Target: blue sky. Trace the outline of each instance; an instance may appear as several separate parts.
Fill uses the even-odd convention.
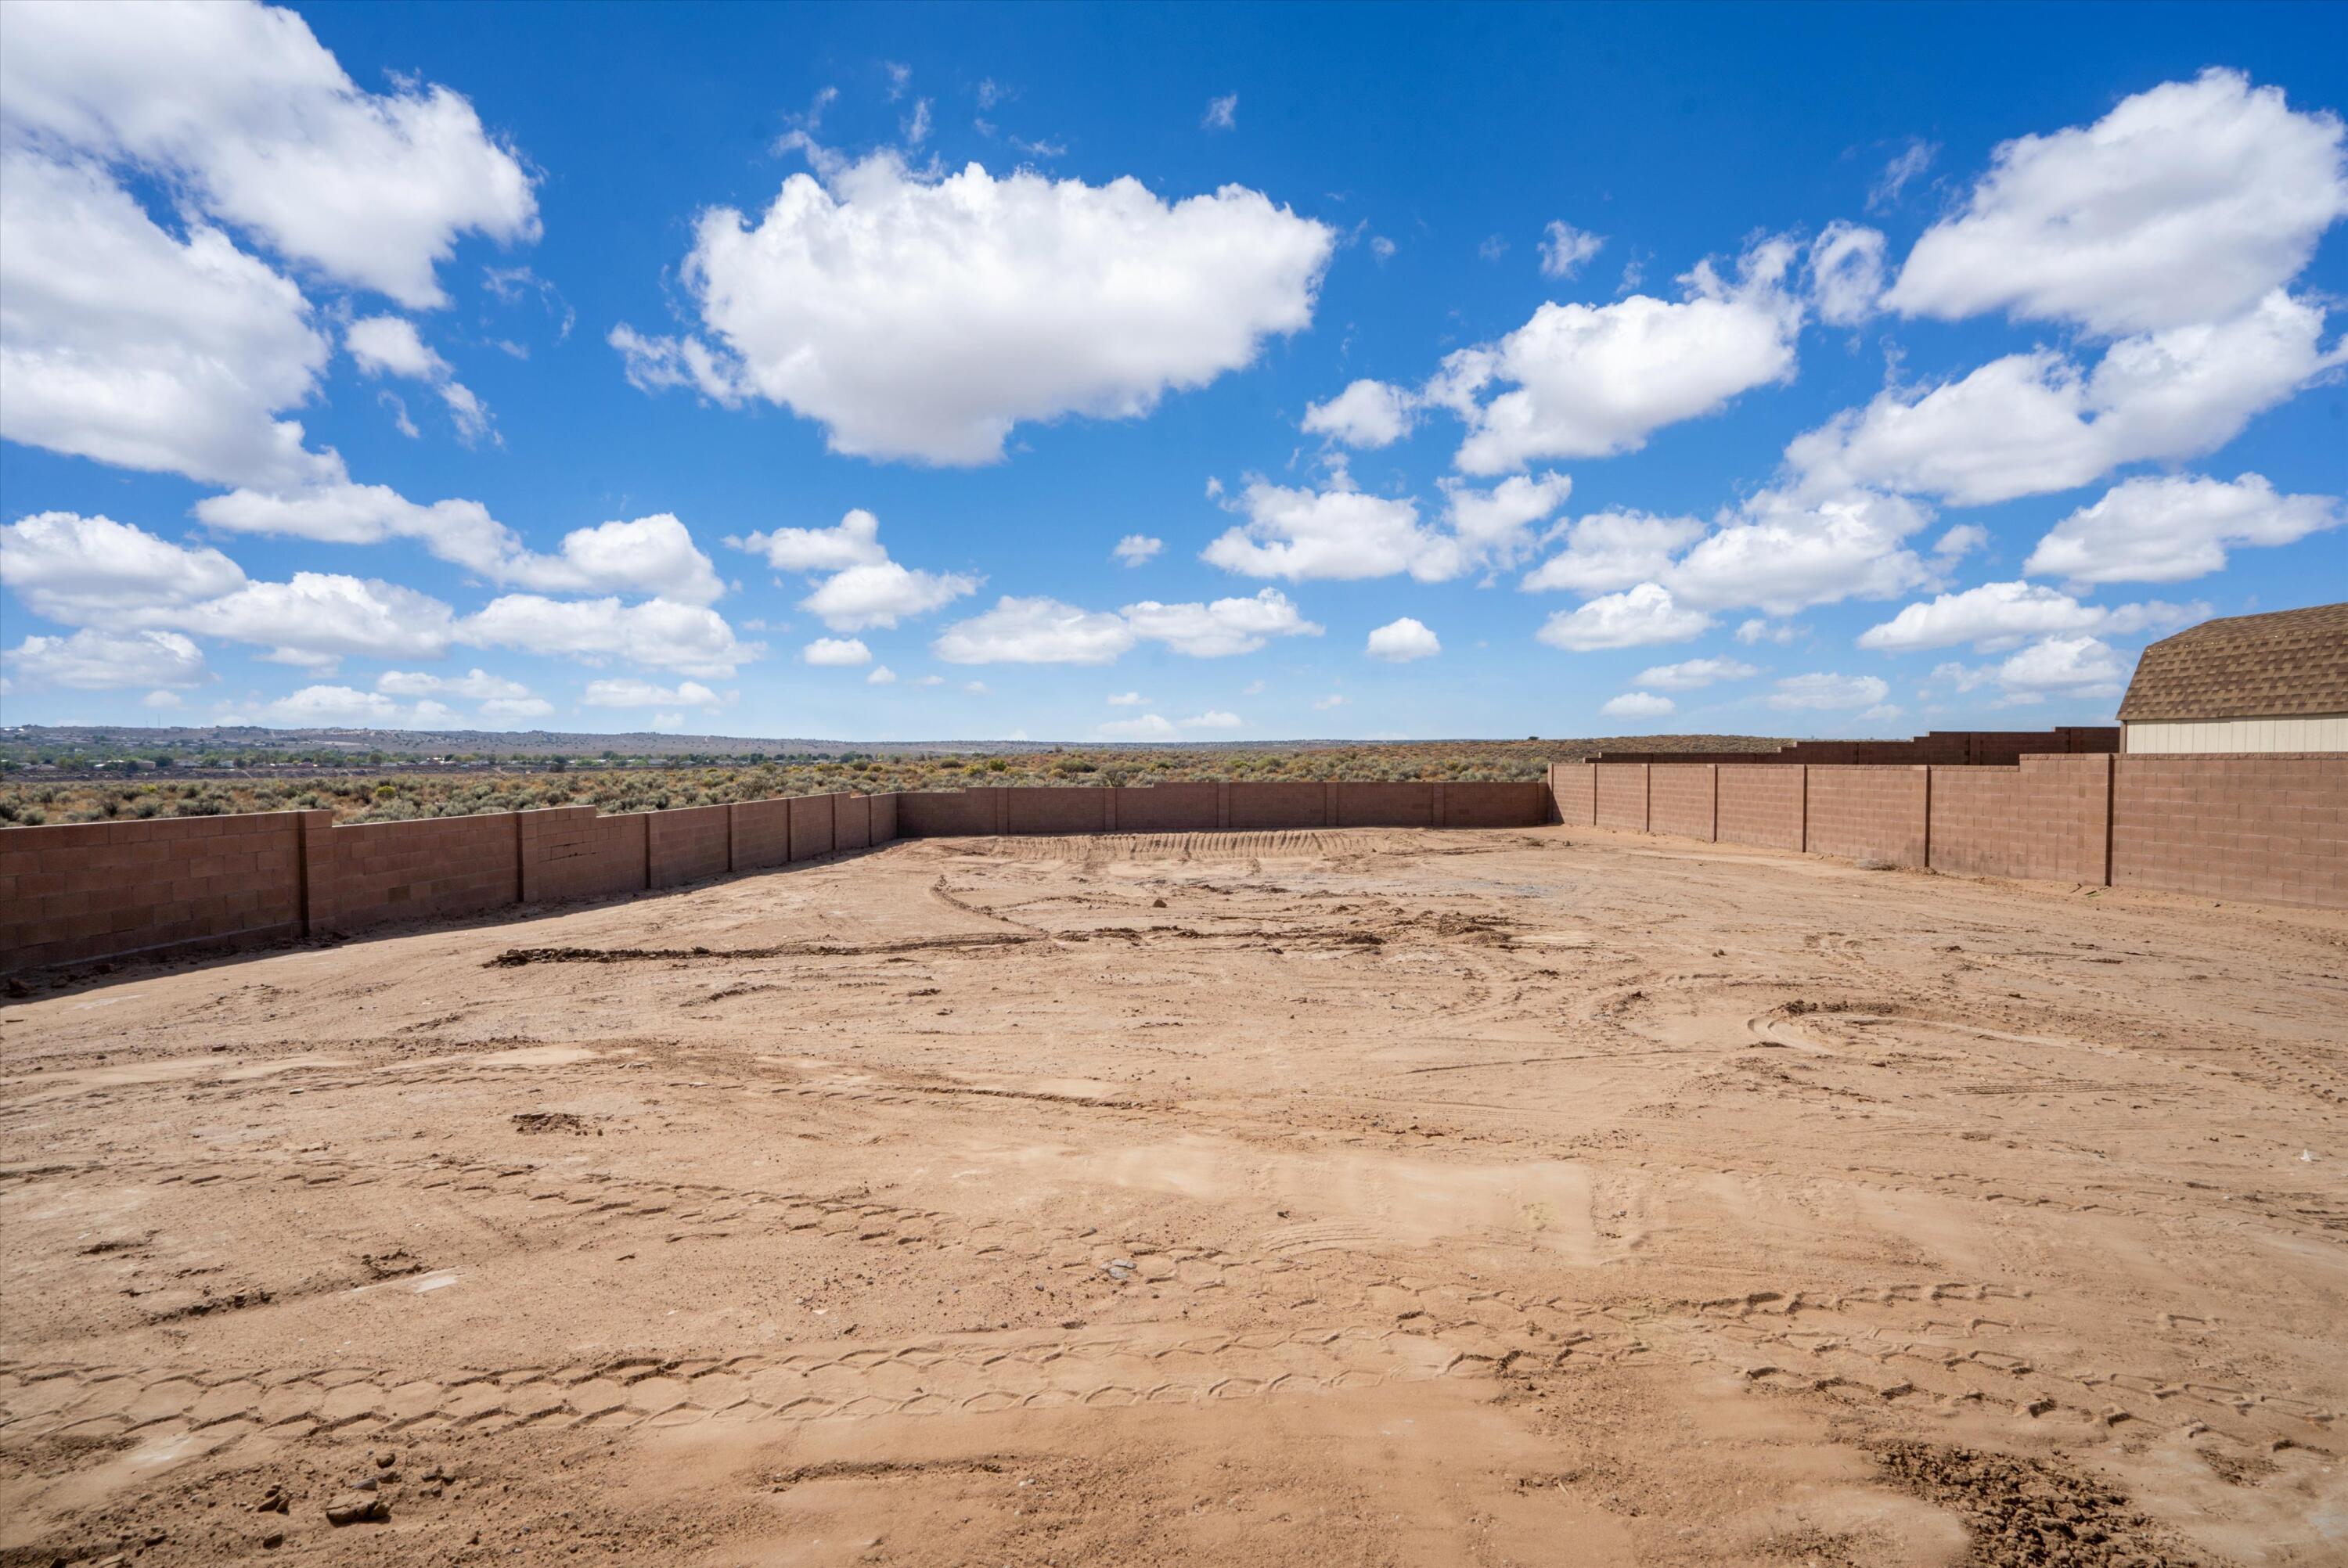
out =
[[[2320,6],[2076,8],[985,8],[44,6],[0,9],[0,628],[6,721],[687,731],[853,738],[1226,739],[1746,732],[1843,735],[2106,721],[2142,644],[2201,617],[2338,600],[2346,587],[2348,11]]]

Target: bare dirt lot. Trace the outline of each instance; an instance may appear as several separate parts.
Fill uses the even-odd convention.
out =
[[[2336,1563],[2348,1560],[2348,922],[2338,917],[1957,880],[1578,829],[913,842],[792,871],[520,921],[113,974],[9,1005],[0,1023],[0,1562],[673,1563]]]

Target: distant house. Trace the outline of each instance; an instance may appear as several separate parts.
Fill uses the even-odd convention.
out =
[[[2125,753],[2348,752],[2348,602],[2271,613],[2209,620],[2147,647],[2119,711]]]

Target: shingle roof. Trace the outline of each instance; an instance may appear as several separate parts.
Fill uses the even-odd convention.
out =
[[[2348,602],[2271,613],[2208,620],[2147,647],[2117,715],[2133,722],[2348,713]]]

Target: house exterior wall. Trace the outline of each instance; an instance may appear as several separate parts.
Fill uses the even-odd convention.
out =
[[[2348,752],[2348,713],[2294,717],[2149,721],[2124,723],[2123,749],[2128,755]]]

